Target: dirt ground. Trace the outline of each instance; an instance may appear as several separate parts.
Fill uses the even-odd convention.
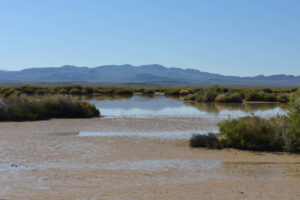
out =
[[[215,126],[216,121],[196,118],[159,118],[147,119],[125,118],[95,118],[91,119],[58,119],[45,121],[27,122],[0,122],[0,199],[69,199],[94,200],[98,199],[121,200],[135,199],[140,200],[159,199],[163,200],[172,199],[178,200],[187,199],[228,199],[232,200],[239,199],[293,199],[298,200],[300,196],[300,155],[280,153],[272,153],[241,151],[231,149],[217,150],[195,149],[189,148],[187,139],[171,139],[155,137],[134,137],[120,136],[116,137],[108,136],[81,137],[77,134],[82,131],[99,132],[122,132],[177,131],[209,129]]]

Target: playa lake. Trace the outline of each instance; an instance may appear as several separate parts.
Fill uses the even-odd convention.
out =
[[[286,105],[274,103],[253,103],[225,104],[185,102],[177,98],[168,98],[164,96],[150,97],[134,96],[130,98],[98,99],[94,98],[89,101],[99,108],[103,117],[84,119],[55,119],[38,121],[18,122],[0,122],[0,198],[5,199],[135,199],[196,199],[200,194],[205,200],[217,195],[227,194],[228,199],[271,199],[276,195],[280,199],[289,199],[293,196],[299,196],[300,173],[299,168],[300,156],[283,153],[254,152],[229,149],[218,150],[198,149],[189,148],[188,140],[191,135],[195,133],[205,134],[218,131],[217,123],[224,119],[240,117],[254,114],[265,118],[286,113]]]
[[[93,100],[89,101],[101,110],[101,114],[105,117],[126,117],[143,118],[166,117],[188,117],[211,118],[216,118],[221,120],[229,118],[235,118],[247,116],[252,114],[263,117],[270,117],[275,116],[278,114],[285,114],[287,108],[287,104],[271,103],[222,103],[189,102],[186,102],[176,98],[169,98],[164,96],[152,97],[146,97],[134,96],[128,99]]]

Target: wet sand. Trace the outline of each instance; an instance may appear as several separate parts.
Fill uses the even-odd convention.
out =
[[[220,150],[190,149],[186,139],[170,139],[155,137],[112,137],[108,136],[82,137],[77,136],[79,132],[118,132],[177,131],[211,129],[216,125],[216,120],[196,118],[100,118],[92,119],[58,119],[46,121],[26,122],[0,122],[0,199],[146,199],[253,199],[299,199],[300,193],[300,155],[280,153],[263,153],[228,149]]]

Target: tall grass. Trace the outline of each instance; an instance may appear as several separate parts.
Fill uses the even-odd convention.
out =
[[[93,105],[88,102],[82,101],[76,98],[72,97],[59,96],[47,97],[42,97],[36,98],[23,95],[19,96],[14,95],[6,98],[1,98],[0,109],[0,121],[17,121],[36,120],[40,120],[54,118],[86,118],[99,116],[100,114],[99,110]]]

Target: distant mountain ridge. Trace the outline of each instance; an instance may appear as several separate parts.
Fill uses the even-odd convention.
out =
[[[205,72],[194,69],[168,68],[161,65],[155,64],[150,65],[134,66],[126,64],[127,65],[106,65],[93,68],[83,67],[79,67],[67,65],[60,67],[34,68],[30,68],[18,71],[0,71],[0,82],[29,82],[33,83],[46,82],[52,83],[71,82],[71,83],[82,82],[97,84],[120,85],[120,84],[129,85],[170,85],[193,86],[207,86],[216,85],[244,87],[249,86],[262,87],[266,86],[271,87],[293,87],[300,86],[300,76],[288,75],[283,74],[268,76],[260,75],[252,77],[227,76]]]

